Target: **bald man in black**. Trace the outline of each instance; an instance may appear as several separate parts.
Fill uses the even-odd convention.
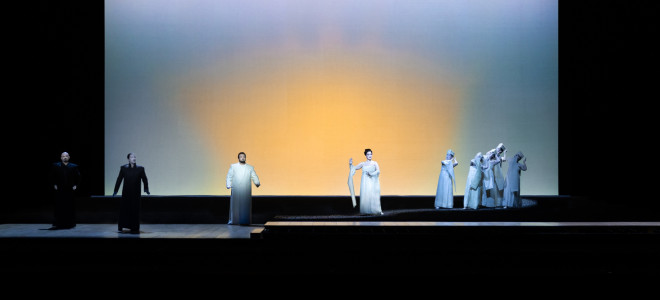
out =
[[[53,164],[50,174],[50,181],[54,190],[54,222],[50,230],[66,229],[70,229],[76,226],[75,213],[75,192],[79,185],[81,178],[78,165],[70,162],[70,156],[68,152],[63,152],[60,157],[61,161]]]

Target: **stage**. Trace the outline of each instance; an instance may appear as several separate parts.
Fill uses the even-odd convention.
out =
[[[145,224],[140,234],[116,233],[115,224],[81,224],[70,230],[48,231],[48,224],[4,224],[0,227],[4,273],[53,274],[65,273],[172,275],[185,273],[223,275],[296,276],[323,275],[424,276],[497,275],[517,276],[576,275],[658,275],[660,246],[658,238],[660,222],[592,223],[513,223],[491,222],[476,223],[396,222],[302,222],[268,222],[262,226],[246,226],[211,224]]]
[[[658,275],[660,271],[660,219],[647,209],[632,209],[610,203],[601,203],[569,197],[526,197],[526,206],[519,209],[488,208],[473,210],[458,208],[438,210],[426,207],[431,197],[383,197],[384,214],[377,216],[361,215],[342,198],[255,197],[255,223],[249,226],[228,225],[219,221],[210,222],[212,216],[225,215],[223,197],[147,197],[144,212],[148,218],[142,222],[140,234],[118,233],[115,221],[103,222],[115,213],[113,205],[95,207],[100,217],[94,222],[79,222],[75,228],[66,230],[47,230],[51,223],[38,221],[48,220],[48,211],[16,213],[13,217],[44,216],[31,222],[5,222],[0,225],[0,238],[3,269],[7,272],[52,274],[62,272],[113,274],[131,272],[142,274],[178,274],[182,272],[219,275],[336,275],[417,276],[498,275],[614,275],[627,274]],[[82,206],[81,219],[92,220],[91,208]],[[216,204],[213,214],[214,205],[206,209],[199,204],[207,200]],[[200,222],[178,223],[183,217]],[[117,198],[107,197],[106,205]],[[301,201],[304,205],[290,206]],[[335,204],[342,209],[333,210]]]

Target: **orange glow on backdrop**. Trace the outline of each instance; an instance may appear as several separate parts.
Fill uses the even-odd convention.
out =
[[[262,183],[260,188],[253,188],[254,195],[348,195],[348,160],[353,157],[354,165],[364,161],[363,149],[371,148],[381,168],[381,194],[386,195],[427,195],[435,193],[441,160],[454,142],[461,92],[456,79],[438,70],[430,70],[421,59],[368,47],[346,51],[336,48],[325,51],[323,55],[306,55],[305,50],[290,48],[244,53],[230,58],[218,59],[218,65],[209,65],[205,70],[189,74],[177,88],[173,109],[185,112],[203,138],[209,152],[215,154],[212,165],[223,166],[214,175],[219,185],[200,194],[230,194],[222,185],[230,164],[237,161],[237,152],[247,152],[248,163],[254,165]],[[354,177],[357,194],[361,175],[359,170]]]

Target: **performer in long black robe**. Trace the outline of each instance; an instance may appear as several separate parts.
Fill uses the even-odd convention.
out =
[[[129,228],[131,233],[140,233],[141,189],[141,183],[144,183],[144,192],[150,194],[148,185],[148,181],[144,167],[136,164],[136,155],[130,152],[127,156],[129,163],[120,167],[120,171],[115,184],[113,196],[116,195],[123,180],[122,197],[120,203],[120,207],[118,223],[118,230],[121,231],[125,228]]]
[[[70,156],[66,151],[61,154],[61,162],[54,163],[51,169],[50,176],[50,182],[54,190],[54,221],[50,230],[65,229],[69,229],[76,226],[75,202],[75,191],[80,183],[81,178],[79,169],[77,164],[69,162]]]

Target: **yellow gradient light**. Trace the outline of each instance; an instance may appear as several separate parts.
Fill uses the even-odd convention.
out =
[[[461,95],[455,79],[439,70],[429,70],[422,59],[367,47],[358,51],[334,50],[312,55],[303,50],[290,48],[241,54],[213,65],[188,76],[177,89],[177,109],[184,111],[204,138],[205,143],[216,156],[213,163],[221,168],[215,175],[219,184],[205,193],[212,194],[229,194],[221,185],[230,164],[236,162],[237,152],[247,152],[248,163],[254,165],[262,183],[261,188],[252,190],[255,195],[347,195],[348,161],[352,157],[355,165],[364,160],[363,150],[370,147],[381,168],[381,193],[392,195],[403,194],[426,195],[435,193],[440,164],[430,163],[444,159],[444,154],[453,143],[457,112]],[[360,171],[355,176],[355,184],[359,187]]]

